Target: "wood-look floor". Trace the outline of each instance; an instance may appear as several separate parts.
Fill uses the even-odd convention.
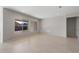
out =
[[[61,37],[53,36],[46,34],[35,34],[33,35],[28,37],[24,37],[10,40],[6,42],[0,46],[0,52],[5,53],[78,53],[79,51],[79,40],[74,38],[67,38]]]

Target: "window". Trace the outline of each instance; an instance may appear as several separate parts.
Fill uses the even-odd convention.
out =
[[[28,21],[22,20],[16,20],[15,23],[15,31],[17,31],[28,30]]]

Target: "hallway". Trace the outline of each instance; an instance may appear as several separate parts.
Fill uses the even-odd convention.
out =
[[[41,33],[39,34],[35,34],[31,36],[27,37],[20,38],[9,40],[9,42],[5,42],[0,48],[0,52],[4,52],[5,54],[5,52],[9,53],[13,52],[14,53],[19,53],[17,52],[22,53],[75,53],[75,52],[79,53],[79,45],[78,47],[79,43],[78,39],[72,38],[68,38],[53,36],[47,34]]]

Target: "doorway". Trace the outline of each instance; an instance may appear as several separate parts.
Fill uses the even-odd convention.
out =
[[[38,32],[38,23],[36,21],[32,21],[31,24],[32,30],[31,28],[32,32]]]
[[[37,22],[34,22],[34,32],[37,32]]]
[[[67,18],[67,37],[71,37],[76,38],[77,37],[76,32],[76,17],[71,17]]]

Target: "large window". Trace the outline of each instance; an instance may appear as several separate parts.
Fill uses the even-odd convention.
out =
[[[15,23],[15,31],[17,31],[28,30],[28,21],[22,20],[16,20]]]

